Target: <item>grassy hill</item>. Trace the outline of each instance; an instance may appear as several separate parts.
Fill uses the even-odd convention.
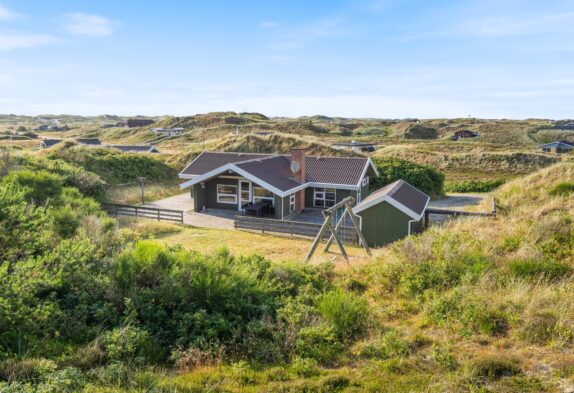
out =
[[[448,182],[467,180],[510,179],[519,175],[526,174],[559,161],[558,157],[541,153],[537,147],[541,143],[556,139],[574,140],[574,132],[553,130],[551,122],[543,119],[515,120],[497,120],[466,118],[462,119],[355,119],[320,116],[293,118],[272,118],[256,113],[215,112],[183,117],[167,116],[156,120],[152,127],[184,127],[184,134],[165,138],[148,132],[150,127],[122,128],[104,128],[105,124],[117,119],[109,116],[90,118],[61,117],[60,121],[70,127],[69,131],[40,133],[40,137],[99,137],[105,142],[125,144],[155,144],[166,156],[166,160],[180,169],[202,150],[285,152],[292,146],[304,145],[309,147],[312,154],[336,155],[345,154],[330,147],[334,142],[356,140],[378,143],[377,157],[385,155],[412,160],[418,163],[431,165],[444,171]],[[28,117],[6,116],[0,119],[0,131],[9,127],[15,130],[19,124],[29,125],[49,119]],[[478,137],[457,141],[451,140],[454,133],[465,128],[479,133]],[[37,143],[25,140],[13,142],[25,150],[36,147]],[[0,140],[0,145],[6,145],[8,141]]]

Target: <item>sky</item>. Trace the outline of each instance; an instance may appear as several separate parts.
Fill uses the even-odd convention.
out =
[[[271,116],[298,116],[315,115],[388,118],[450,118],[471,116],[485,118],[574,118],[574,0],[315,0],[311,1],[245,0],[241,1],[201,0],[130,0],[0,0],[0,113],[43,114],[191,115],[213,111],[259,112]]]

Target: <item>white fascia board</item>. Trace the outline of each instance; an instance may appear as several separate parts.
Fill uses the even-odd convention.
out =
[[[256,177],[250,173],[240,168],[235,165],[230,163],[217,168],[202,175],[194,178],[188,181],[181,184],[179,188],[185,188],[197,184],[201,182],[209,179],[227,171],[232,171],[242,176],[251,181],[256,183],[266,189],[281,197],[285,197],[286,193],[273,186],[266,182]]]
[[[356,191],[360,188],[356,185],[340,184],[328,183],[308,182],[310,183],[305,183],[310,187],[330,188],[341,189],[352,190]]]
[[[287,196],[286,192],[282,191],[266,182],[260,179],[248,172],[232,164],[230,164],[232,170],[237,173],[268,190],[281,197]]]
[[[361,175],[358,184],[357,182],[357,187],[360,187],[362,182],[362,181],[366,175],[367,171],[368,171],[369,167],[372,167],[377,177],[379,176],[379,173],[376,167],[372,161],[371,158],[368,158],[367,163],[366,161],[365,166]]]
[[[368,161],[369,165],[372,167],[377,177],[381,175],[380,174],[376,166],[373,162],[369,156]]]
[[[180,183],[180,188],[186,188],[188,187],[199,183],[226,171],[230,169],[231,169],[231,164],[226,164],[226,165],[219,167],[204,174],[200,176],[197,176],[190,180],[181,184]]]
[[[179,175],[180,178],[188,178],[186,177],[181,177],[184,176],[190,176],[192,175],[187,175],[183,173],[186,169],[190,166],[203,155],[206,151],[202,151],[195,159],[180,172]]]
[[[358,213],[371,207],[377,204],[382,202],[386,202],[406,214],[414,220],[420,220],[422,217],[430,199],[431,198],[427,199],[427,203],[425,204],[425,208],[421,214],[416,213],[407,207],[387,195],[383,195],[379,197],[372,200],[365,204],[356,206],[352,209],[354,213]]]
[[[178,178],[183,179],[193,179],[199,176],[200,175],[192,175],[184,174],[180,174],[179,173]]]

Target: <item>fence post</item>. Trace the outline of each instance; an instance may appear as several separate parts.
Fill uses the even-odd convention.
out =
[[[160,219],[160,211],[161,210],[157,209],[157,220],[159,223]]]
[[[137,221],[138,215],[138,208],[136,205],[135,210],[135,215]]]

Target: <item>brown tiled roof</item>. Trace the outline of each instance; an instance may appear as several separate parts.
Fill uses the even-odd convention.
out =
[[[208,172],[226,164],[240,162],[258,158],[270,157],[270,155],[249,153],[235,153],[213,152],[206,152],[208,151],[202,153],[190,164],[181,172],[181,174],[190,175],[202,175]]]
[[[237,167],[250,173],[257,178],[282,191],[287,191],[302,184],[292,178],[292,173],[290,167],[290,161],[284,156],[271,156],[273,157],[260,158],[237,164]]]
[[[382,197],[387,196],[419,215],[423,214],[424,211],[430,198],[425,194],[419,190],[403,180],[397,180],[374,192],[360,202],[356,207],[356,208],[360,210],[362,206],[366,205]]]
[[[312,182],[351,185],[357,185],[361,179],[361,176],[367,162],[367,158],[326,157],[317,157],[307,156],[305,162],[306,182]]]
[[[290,170],[290,155],[277,155],[246,153],[203,152],[180,173],[184,175],[201,175],[229,163],[244,163],[240,167],[250,167],[249,171],[257,177],[256,173],[265,173],[269,180],[269,184],[286,184],[299,183],[292,179],[292,174]],[[307,156],[305,166],[306,182],[349,185],[354,186],[358,184],[368,159],[367,158],[323,157]],[[275,160],[269,161],[270,157]],[[282,160],[276,159],[280,157]]]

